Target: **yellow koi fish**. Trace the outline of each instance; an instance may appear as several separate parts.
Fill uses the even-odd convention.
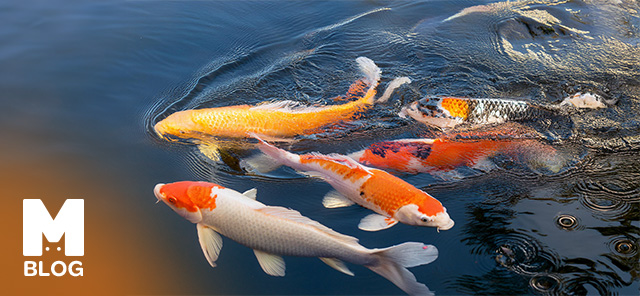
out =
[[[282,207],[268,206],[256,201],[256,189],[241,193],[212,183],[184,181],[168,184],[157,184],[154,189],[155,196],[189,221],[196,224],[199,241],[208,262],[214,267],[222,246],[222,235],[253,249],[260,265],[267,274],[274,276],[285,276],[285,264],[282,256],[317,257],[333,268],[346,274],[354,276],[343,261],[364,266],[389,280],[405,292],[412,295],[432,295],[431,291],[423,284],[418,282],[413,274],[407,268],[431,263],[438,257],[438,251],[434,246],[416,242],[409,242],[382,249],[369,249],[359,244],[357,238],[341,234],[315,221],[303,216],[299,212]]]
[[[247,133],[256,133],[269,138],[287,138],[311,133],[327,125],[341,121],[353,120],[358,113],[364,111],[374,104],[374,99],[381,72],[372,60],[365,57],[360,57],[356,60],[366,77],[353,83],[346,97],[351,98],[360,93],[365,93],[354,101],[339,105],[320,106],[303,106],[296,102],[288,100],[251,106],[247,105],[240,105],[180,111],[172,114],[155,125],[154,130],[162,138],[169,136],[186,139],[194,139],[207,140],[212,137],[241,138],[247,137]]]

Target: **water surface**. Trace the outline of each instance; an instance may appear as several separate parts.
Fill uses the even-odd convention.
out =
[[[195,227],[163,205],[155,205],[152,189],[156,183],[183,180],[213,180],[241,192],[256,186],[261,203],[290,207],[340,232],[358,237],[365,247],[384,247],[407,241],[421,241],[438,246],[441,255],[434,263],[410,269],[419,280],[440,295],[477,294],[592,294],[637,295],[639,287],[640,197],[640,144],[639,5],[634,1],[427,1],[423,2],[289,1],[137,1],[81,2],[11,1],[0,4],[0,91],[1,178],[7,202],[3,209],[3,225],[18,225],[22,198],[41,198],[56,208],[67,198],[85,198],[88,227],[84,279],[41,279],[23,278],[19,228],[9,230],[2,251],[11,269],[3,270],[3,281],[19,283],[22,292],[61,291],[74,285],[80,294],[99,285],[109,294],[400,294],[396,286],[361,266],[349,266],[357,276],[349,277],[312,258],[287,258],[287,275],[280,279],[263,274],[251,250],[226,239],[216,268],[210,268],[198,245]],[[331,186],[284,169],[266,176],[250,175],[234,166],[236,159],[252,152],[233,150],[225,163],[216,163],[202,155],[194,145],[163,142],[152,133],[150,126],[174,111],[288,99],[311,104],[331,104],[359,75],[354,59],[366,55],[383,69],[381,88],[397,76],[409,76],[414,82],[398,90],[387,104],[378,105],[358,121],[324,133],[303,137],[287,148],[301,154],[312,151],[350,153],[378,140],[435,135],[440,132],[396,115],[401,107],[427,94],[475,97],[517,98],[540,104],[553,104],[578,91],[594,92],[615,103],[607,109],[571,112],[564,120],[548,119],[526,123],[545,137],[541,140],[566,154],[570,161],[556,172],[494,159],[490,170],[466,169],[456,175],[402,175],[406,180],[436,197],[444,204],[457,225],[446,231],[402,225],[374,233],[357,230],[357,223],[370,212],[360,207],[324,209],[320,201]]]

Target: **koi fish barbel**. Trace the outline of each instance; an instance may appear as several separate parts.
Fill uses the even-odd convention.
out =
[[[252,189],[242,193],[211,183],[203,182],[182,181],[168,184],[157,184],[154,189],[155,196],[180,215],[196,225],[200,245],[208,262],[214,268],[223,243],[221,235],[225,236],[252,249],[263,271],[272,276],[285,276],[285,264],[283,256],[317,257],[332,268],[349,275],[354,275],[343,261],[364,266],[384,277],[410,295],[434,295],[424,284],[418,282],[413,274],[407,268],[431,263],[438,257],[438,250],[434,246],[416,242],[409,242],[381,249],[369,249],[359,244],[357,238],[342,234],[302,215],[297,211],[281,207],[268,206],[256,201],[256,190]]]
[[[346,207],[356,203],[377,213],[366,216],[361,220],[358,226],[361,230],[376,231],[391,227],[399,222],[410,225],[435,227],[439,230],[448,230],[454,226],[454,222],[449,216],[446,210],[437,199],[401,179],[381,170],[364,166],[347,156],[336,154],[324,155],[317,153],[298,155],[285,151],[265,142],[255,135],[254,136],[261,142],[258,147],[265,154],[274,160],[278,164],[288,166],[309,175],[319,177],[331,185],[335,190],[328,193],[323,200],[323,205],[328,208]],[[257,167],[254,160],[248,160],[246,164],[250,167]]]
[[[578,93],[564,99],[560,104],[546,106],[533,104],[525,101],[515,100],[483,98],[468,98],[427,96],[402,108],[399,114],[403,118],[409,116],[417,121],[443,128],[451,128],[463,123],[478,125],[497,123],[503,123],[507,121],[538,119],[547,118],[564,111],[562,108],[569,105],[578,108],[586,108],[590,109],[607,108],[602,97],[588,93]]]

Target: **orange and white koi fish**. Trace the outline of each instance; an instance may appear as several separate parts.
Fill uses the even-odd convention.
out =
[[[303,106],[296,102],[288,100],[251,106],[247,105],[241,105],[180,111],[172,114],[155,125],[154,129],[159,136],[164,138],[170,136],[186,139],[197,139],[206,140],[212,137],[245,138],[248,133],[257,133],[269,138],[288,138],[314,132],[327,125],[341,121],[353,120],[358,113],[364,111],[374,104],[374,99],[381,72],[373,61],[365,57],[360,57],[355,60],[366,77],[355,82],[350,88],[346,98],[351,98],[360,93],[365,93],[356,100],[344,104],[319,107],[315,106]]]
[[[401,179],[381,170],[364,166],[347,156],[337,154],[325,155],[316,153],[301,155],[294,154],[278,148],[261,140],[259,149],[278,163],[321,178],[331,185],[337,191],[331,191],[324,197],[323,205],[328,208],[333,208],[349,206],[356,203],[377,213],[371,214],[362,219],[358,227],[363,230],[370,231],[376,231],[388,228],[400,222],[410,225],[435,227],[439,230],[447,230],[454,226],[454,222],[449,216],[446,210],[439,201],[428,194]]]
[[[348,155],[363,164],[379,168],[414,174],[421,173],[429,173],[437,171],[449,171],[462,166],[471,167],[486,160],[490,157],[499,154],[503,154],[528,160],[542,159],[557,160],[551,157],[556,155],[556,149],[532,139],[485,139],[463,140],[435,139],[404,139],[400,140],[378,142],[371,145],[368,148]],[[558,161],[549,161],[549,169],[554,170],[555,166],[560,165]]]
[[[478,125],[497,123],[503,123],[507,121],[542,119],[564,112],[565,106],[572,106],[576,108],[582,108],[593,109],[606,108],[606,104],[611,104],[598,95],[587,93],[579,93],[566,98],[559,105],[538,105],[519,100],[474,98],[427,96],[404,107],[399,114],[402,118],[408,116],[423,123],[443,128],[451,128],[463,123]]]
[[[281,207],[268,206],[256,201],[256,189],[241,193],[212,183],[184,181],[175,183],[155,185],[154,195],[165,203],[180,215],[196,225],[199,241],[208,262],[214,268],[222,246],[222,235],[253,249],[260,265],[267,274],[274,276],[285,276],[285,264],[282,256],[317,257],[333,268],[346,274],[354,276],[343,261],[364,266],[386,278],[408,294],[415,295],[431,295],[432,293],[424,284],[417,282],[416,278],[407,268],[431,263],[439,256],[436,247],[416,242],[409,242],[382,249],[368,249],[359,244],[357,238],[341,234],[315,221],[303,216],[297,211]]]

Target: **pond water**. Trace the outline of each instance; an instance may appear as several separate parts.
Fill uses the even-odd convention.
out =
[[[362,245],[374,249],[413,240],[435,245],[441,252],[434,263],[409,269],[437,295],[639,295],[640,283],[640,4],[633,0],[610,1],[104,1],[97,3],[74,1],[6,1],[0,4],[0,138],[0,178],[4,192],[1,222],[5,227],[2,280],[16,294],[60,293],[97,294],[402,294],[396,286],[362,266],[351,266],[354,278],[336,271],[314,258],[286,257],[287,276],[270,277],[261,270],[251,250],[226,238],[216,268],[211,268],[201,252],[195,227],[163,204],[154,204],[153,185],[184,180],[210,180],[240,192],[257,187],[259,202],[291,208],[339,232],[359,238]],[[559,169],[548,170],[496,157],[482,168],[464,168],[448,173],[399,174],[402,178],[440,200],[457,223],[448,231],[402,225],[378,232],[360,231],[356,225],[371,211],[357,206],[326,210],[320,202],[331,186],[285,168],[269,174],[250,174],[237,167],[238,160],[253,152],[234,148],[218,163],[201,154],[195,145],[163,141],[151,130],[154,124],[175,111],[289,99],[307,104],[332,104],[359,75],[355,58],[369,56],[382,70],[380,92],[394,77],[409,76],[413,82],[398,89],[387,103],[376,105],[357,120],[317,134],[298,137],[296,142],[281,146],[294,152],[351,153],[380,140],[437,136],[441,131],[397,115],[402,107],[427,95],[485,98],[513,98],[550,106],[577,92],[594,92],[612,103],[605,109],[573,111],[561,117],[521,123],[543,136],[538,140],[562,153],[566,160]],[[69,197],[85,199],[86,230],[83,278],[24,277],[21,253],[20,211],[22,199],[41,198],[53,215]],[[60,254],[45,254],[43,261],[67,260]]]

